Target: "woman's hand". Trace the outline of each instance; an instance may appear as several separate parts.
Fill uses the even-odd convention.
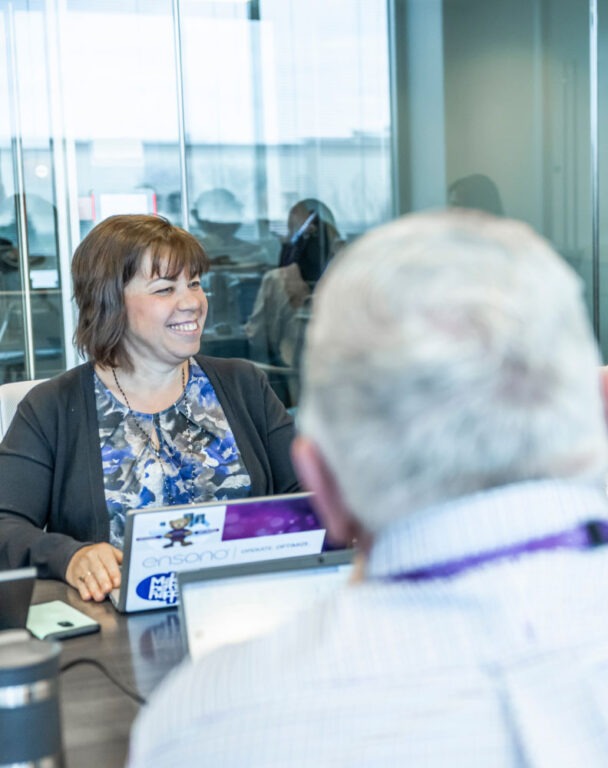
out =
[[[84,601],[92,600],[99,602],[103,601],[108,593],[120,585],[121,579],[120,567],[123,557],[123,553],[115,547],[107,543],[99,543],[83,547],[77,551],[69,562],[65,576],[67,583],[78,590],[80,596]]]

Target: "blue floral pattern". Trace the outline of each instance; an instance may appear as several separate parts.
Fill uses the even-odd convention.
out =
[[[106,502],[110,521],[110,542],[116,547],[123,548],[125,519],[128,509],[248,497],[251,490],[251,479],[242,461],[235,439],[216,394],[207,376],[195,360],[191,358],[189,378],[184,392],[176,403],[158,414],[148,414],[131,411],[116,399],[96,375],[95,390]],[[154,450],[150,437],[155,430],[161,444],[158,452]]]

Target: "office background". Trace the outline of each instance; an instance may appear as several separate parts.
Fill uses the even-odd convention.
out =
[[[156,212],[197,233],[196,203],[202,193],[219,188],[233,195],[239,219],[238,238],[256,245],[266,269],[276,263],[279,237],[286,235],[288,210],[295,201],[312,196],[328,205],[345,242],[400,213],[453,203],[466,204],[458,180],[487,185],[505,215],[525,220],[547,237],[581,276],[587,306],[604,354],[608,358],[607,216],[604,202],[608,101],[603,95],[608,54],[608,0],[290,0],[0,0],[0,279],[0,382],[53,375],[79,362],[71,341],[75,322],[68,267],[75,246],[97,221],[114,212]],[[212,310],[203,343],[216,354],[248,356],[243,330],[261,275],[259,268],[222,275],[223,298],[211,296]]]

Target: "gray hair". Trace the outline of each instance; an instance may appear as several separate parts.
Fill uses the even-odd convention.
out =
[[[525,224],[477,212],[452,210],[404,216],[361,237],[337,257],[318,286],[304,356],[304,393],[299,415],[300,430],[312,437],[327,461],[352,512],[372,531],[411,511],[495,486],[543,478],[600,478],[608,457],[599,381],[599,356],[584,309],[580,281],[545,241]]]

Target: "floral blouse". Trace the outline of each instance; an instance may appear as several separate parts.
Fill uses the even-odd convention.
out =
[[[106,502],[110,521],[110,543],[122,549],[126,514],[129,509],[249,497],[251,488],[250,477],[243,463],[233,434],[211,383],[196,361],[191,358],[189,378],[183,393],[176,403],[160,413],[148,414],[132,411],[116,399],[96,375],[95,390]],[[155,448],[150,436],[155,430],[159,446]]]

